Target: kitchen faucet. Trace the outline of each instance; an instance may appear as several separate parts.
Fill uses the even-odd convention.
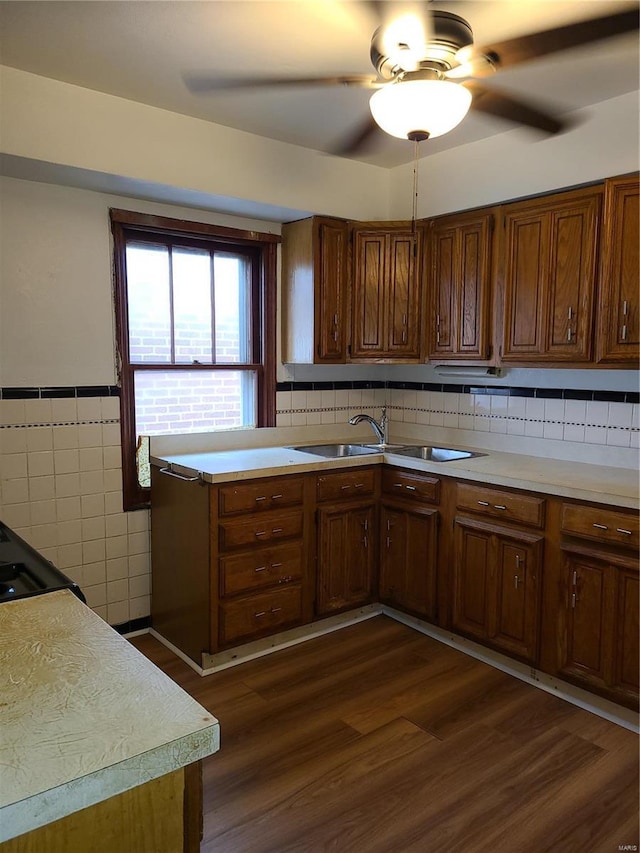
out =
[[[377,438],[379,444],[387,444],[387,422],[386,407],[383,406],[380,420],[379,422],[369,415],[364,413],[360,413],[355,415],[349,419],[349,424],[356,425],[363,421],[369,423]]]

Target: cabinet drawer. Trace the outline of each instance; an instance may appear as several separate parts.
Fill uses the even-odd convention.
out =
[[[286,545],[268,548],[253,549],[249,552],[220,558],[220,595],[225,596],[276,584],[283,584],[300,579],[302,572],[302,543],[291,543]]]
[[[541,529],[544,525],[545,503],[544,499],[504,491],[486,487],[459,483],[457,487],[457,508],[507,521],[517,522]]]
[[[439,503],[440,482],[438,478],[430,477],[402,470],[390,468],[384,468],[382,474],[382,489],[383,493],[390,496],[401,497],[423,502]]]
[[[228,645],[240,639],[277,631],[281,628],[301,621],[302,609],[302,592],[299,583],[237,600],[225,602],[220,605],[220,640],[222,645]]]
[[[300,510],[287,513],[271,513],[262,517],[253,517],[248,520],[243,520],[220,522],[218,526],[219,534],[219,550],[225,550],[250,546],[276,540],[287,539],[301,537],[303,529],[303,514]]]
[[[239,513],[260,511],[276,509],[281,506],[289,506],[301,504],[303,497],[303,478],[286,478],[282,477],[235,485],[224,486],[219,488],[219,515],[224,516]]]
[[[600,507],[593,507],[567,504],[563,504],[562,511],[562,531],[569,534],[611,543],[615,543],[629,547],[637,548],[640,542],[639,529],[639,519],[637,514],[629,514]]]
[[[347,499],[356,499],[362,496],[374,494],[375,488],[375,479],[376,469],[366,468],[328,474],[317,477],[316,486],[317,501],[333,501]]]

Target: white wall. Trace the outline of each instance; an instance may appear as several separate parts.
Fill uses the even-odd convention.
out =
[[[418,216],[429,217],[545,192],[635,171],[639,168],[639,92],[633,92],[594,105],[574,115],[577,120],[583,119],[574,129],[554,137],[540,138],[533,132],[519,128],[427,157],[428,141],[423,143],[418,172]],[[390,218],[406,218],[410,216],[413,187],[413,166],[409,164],[391,170]]]
[[[0,180],[0,357],[0,386],[66,386],[115,384],[114,335],[109,207],[121,208],[257,231],[279,233],[280,227],[276,224],[136,200],[64,187],[5,178]]]
[[[0,150],[8,155],[221,196],[227,196],[267,204],[349,218],[384,219],[388,209],[388,173],[385,169],[319,153],[163,110],[13,69],[0,66],[2,136]]]

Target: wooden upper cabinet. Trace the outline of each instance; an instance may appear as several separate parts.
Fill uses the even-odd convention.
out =
[[[503,361],[583,363],[591,360],[593,348],[594,298],[597,266],[597,248],[602,190],[595,188],[512,204],[505,208],[504,225],[504,329],[502,355]]]
[[[490,340],[489,319],[492,239],[494,216],[492,211],[472,214],[448,216],[433,221],[429,232],[429,267],[426,273],[429,298],[429,330],[430,336],[429,355],[430,359],[458,359],[485,360],[490,357]]]
[[[405,361],[417,361],[420,357],[420,335],[421,309],[420,283],[417,269],[421,241],[420,230],[414,230],[408,224],[396,225],[385,223],[378,225],[369,224],[353,227],[352,264],[352,312],[351,359],[391,359]]]
[[[601,362],[636,362],[640,355],[640,308],[639,301],[640,255],[639,244],[640,222],[639,213],[640,183],[636,175],[606,180],[605,185],[599,311],[598,345],[597,360]]]
[[[284,225],[282,230],[283,334],[283,361],[293,363],[342,363],[346,361],[348,342],[348,294],[349,279],[348,222],[322,217],[314,217]]]

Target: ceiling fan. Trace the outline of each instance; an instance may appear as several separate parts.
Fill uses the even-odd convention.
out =
[[[565,130],[568,124],[550,112],[476,81],[505,68],[543,56],[567,50],[638,29],[640,16],[637,3],[630,9],[482,46],[475,45],[470,24],[460,16],[446,11],[421,9],[420,14],[392,14],[399,5],[387,0],[373,0],[367,4],[377,15],[379,24],[372,36],[370,55],[376,74],[350,74],[322,77],[288,78],[241,78],[221,79],[211,76],[189,76],[184,80],[192,93],[205,94],[217,91],[280,86],[333,85],[362,87],[375,90],[370,99],[370,114],[333,153],[344,155],[355,153],[367,145],[380,129],[393,136],[417,142],[445,134],[457,126],[471,109],[552,134]]]

